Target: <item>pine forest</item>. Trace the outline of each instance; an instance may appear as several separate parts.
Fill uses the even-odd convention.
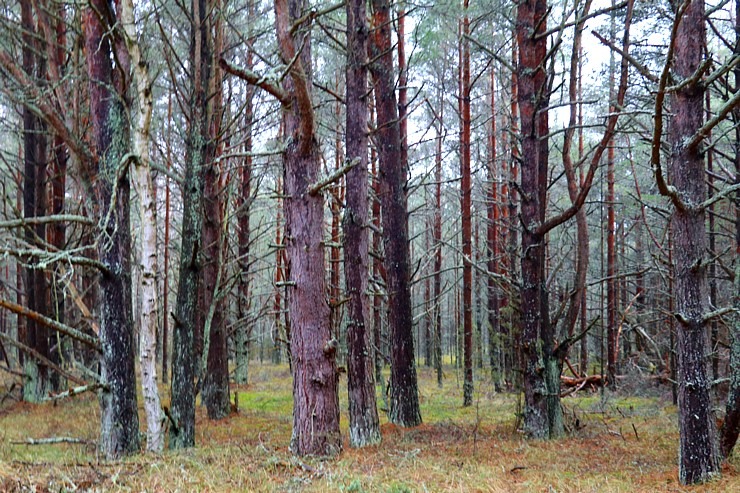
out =
[[[0,0],[0,491],[339,491],[372,492],[473,491],[674,492],[695,484],[695,491],[740,492],[740,198],[740,0]]]

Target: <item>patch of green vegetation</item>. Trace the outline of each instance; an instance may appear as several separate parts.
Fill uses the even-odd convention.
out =
[[[403,483],[399,483],[393,482],[386,490],[387,493],[412,493],[413,490],[407,485]]]
[[[238,395],[239,409],[247,411],[257,411],[264,413],[286,415],[290,416],[292,412],[293,401],[291,395],[283,392],[255,391],[239,391]]]

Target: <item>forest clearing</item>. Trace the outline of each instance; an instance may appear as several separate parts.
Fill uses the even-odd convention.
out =
[[[445,367],[444,389],[438,389],[431,370],[420,370],[420,400],[425,423],[406,430],[389,423],[381,412],[382,444],[361,449],[346,448],[334,459],[295,458],[288,450],[291,428],[291,386],[288,366],[267,364],[250,367],[253,377],[251,385],[234,389],[238,394],[238,411],[221,421],[209,421],[202,406],[198,406],[196,448],[157,455],[145,454],[114,462],[100,461],[95,447],[99,409],[93,394],[88,393],[57,404],[5,403],[0,413],[0,491],[34,491],[261,492],[442,492],[446,491],[481,492],[733,492],[740,488],[740,460],[736,456],[724,465],[722,479],[688,489],[678,484],[676,459],[677,447],[676,407],[670,404],[670,389],[642,379],[649,397],[619,397],[608,391],[603,402],[599,392],[580,393],[562,400],[571,426],[579,425],[568,438],[552,441],[527,441],[515,428],[516,394],[494,393],[487,381],[476,383],[474,406],[461,408],[454,367]],[[24,445],[16,443],[51,436],[85,439],[89,444]],[[347,439],[346,391],[340,393],[342,432]]]

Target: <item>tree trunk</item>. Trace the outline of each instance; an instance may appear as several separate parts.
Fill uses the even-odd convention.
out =
[[[309,189],[318,179],[320,171],[320,150],[315,135],[316,123],[311,100],[311,86],[312,74],[310,38],[305,25],[293,30],[292,26],[304,13],[307,7],[305,0],[275,0],[275,12],[280,53],[284,63],[292,65],[284,81],[285,97],[283,108],[283,119],[288,142],[283,155],[285,170],[285,197],[286,231],[285,240],[291,289],[288,302],[291,325],[290,344],[293,373],[293,429],[290,448],[295,455],[333,455],[341,451],[342,445],[339,427],[338,376],[335,359],[338,342],[330,336],[330,310],[326,301],[325,260],[323,241],[323,197],[321,193],[310,194]]]
[[[209,0],[206,24],[209,38],[206,45],[209,49],[203,52],[203,63],[209,65],[207,117],[208,125],[208,135],[206,149],[204,196],[203,248],[205,255],[202,280],[203,284],[200,313],[206,314],[203,327],[204,341],[205,372],[202,387],[202,399],[210,419],[220,419],[228,415],[230,411],[227,337],[225,324],[223,271],[225,252],[223,246],[223,199],[221,181],[222,166],[217,158],[221,153],[221,122],[223,111],[222,94],[223,76],[214,56],[219,56],[222,50],[223,40],[222,9],[221,0]]]
[[[354,0],[347,3],[348,37],[346,87],[346,161],[357,164],[346,174],[346,206],[343,219],[345,276],[346,291],[349,298],[347,336],[348,393],[349,397],[350,446],[361,447],[378,443],[381,439],[376,401],[373,368],[373,353],[371,349],[369,325],[370,318],[368,293],[368,252],[369,232],[366,224],[369,218],[368,201],[368,158],[367,151],[368,143],[367,130],[368,110],[367,97],[368,93],[366,57],[368,32],[365,0]]]
[[[471,130],[470,109],[470,53],[468,37],[470,30],[470,24],[467,12],[468,6],[468,0],[463,0],[464,13],[462,32],[463,36],[462,41],[461,120],[461,210],[462,232],[463,276],[463,298],[462,302],[463,314],[464,363],[463,402],[464,407],[472,405],[473,397],[473,363],[472,290],[472,256],[471,201],[471,165],[470,134]]]
[[[383,212],[382,217],[389,304],[389,320],[391,335],[391,384],[390,421],[400,426],[411,427],[421,423],[415,362],[414,358],[413,319],[411,311],[409,251],[406,188],[408,165],[401,161],[401,143],[395,92],[391,46],[389,0],[373,0],[373,31],[370,55],[374,61],[371,65],[376,97],[377,123],[376,145],[380,161],[380,196]]]
[[[100,395],[101,415],[101,451],[106,458],[113,459],[138,451],[140,447],[134,357],[130,259],[131,245],[129,211],[129,178],[126,169],[122,173],[120,168],[130,147],[129,127],[121,92],[120,81],[114,76],[113,47],[107,34],[113,27],[109,25],[103,25],[99,13],[109,11],[105,0],[93,0],[85,13],[85,46],[90,84],[90,97],[93,137],[97,151],[97,165],[89,170],[89,179],[95,176],[94,185],[96,215],[102,219],[103,237],[97,244],[98,259],[107,267],[100,277],[101,300],[100,335],[102,349],[101,382],[109,388]],[[116,69],[128,74],[124,53],[116,52]]]
[[[135,112],[134,137],[134,152],[137,157],[131,170],[134,178],[134,187],[140,201],[141,250],[140,267],[142,271],[141,282],[142,305],[141,309],[139,339],[139,352],[142,389],[147,425],[147,450],[159,454],[164,448],[164,439],[163,416],[157,384],[156,357],[156,346],[158,327],[157,242],[156,200],[150,171],[149,154],[150,129],[153,105],[152,87],[147,68],[148,64],[143,58],[137,38],[133,0],[122,0],[120,12],[121,22],[125,33],[126,43],[134,71],[138,104]]]
[[[740,208],[740,190],[734,194],[735,218],[735,249],[736,253],[733,289],[733,306],[735,310],[729,330],[730,336],[730,350],[729,373],[730,383],[725,410],[725,416],[720,433],[720,444],[722,457],[729,458],[736,444],[740,430],[740,260]],[[735,153],[734,157],[735,173],[735,185],[740,184],[740,128],[737,124],[740,120],[740,108],[736,107],[732,113],[735,129]],[[740,57],[740,2],[735,2],[735,36],[734,57]],[[735,66],[734,73],[735,81],[740,81],[740,67]]]
[[[489,188],[487,204],[487,249],[488,253],[487,270],[493,274],[499,274],[499,242],[498,233],[500,208],[498,202],[498,177],[496,169],[497,152],[496,145],[495,76],[493,67],[491,73],[491,132],[489,140],[489,155],[488,176]],[[503,378],[502,352],[503,344],[499,312],[500,306],[500,299],[498,291],[497,281],[494,276],[489,275],[487,281],[487,310],[489,337],[489,358],[491,374],[491,378],[495,388],[500,389],[500,383]]]
[[[48,158],[47,131],[45,123],[28,108],[23,106],[23,140],[24,162],[23,199],[23,214],[25,218],[43,216],[47,215],[47,162]],[[46,61],[43,56],[43,49],[36,40],[36,31],[32,7],[29,2],[23,2],[21,6],[23,49],[22,48],[23,68],[27,75],[42,84],[46,76]],[[27,304],[30,309],[46,316],[50,315],[49,296],[49,285],[44,269],[37,268],[38,258],[33,256],[26,259],[26,266],[23,270],[23,278]],[[26,377],[23,387],[23,399],[29,402],[40,402],[53,388],[51,370],[30,355],[25,355],[23,359],[24,370]],[[51,357],[49,339],[50,335],[47,328],[31,319],[27,319],[25,327],[25,335],[22,339],[25,344],[47,359]],[[46,225],[27,226],[25,238],[29,245],[42,246],[46,240]]]
[[[606,224],[607,234],[607,279],[606,283],[607,293],[607,318],[606,322],[607,336],[607,385],[612,389],[616,388],[616,380],[619,348],[618,321],[618,280],[616,276],[617,270],[616,231],[615,204],[615,192],[614,188],[615,176],[614,170],[615,162],[615,148],[613,139],[608,143],[607,156],[607,192],[606,196],[607,218]],[[615,71],[614,64],[614,51],[610,55],[609,84],[610,114],[614,111],[613,102],[615,93],[614,86]],[[611,12],[611,39],[613,43],[616,36],[615,13]]]
[[[439,113],[435,127],[436,133],[435,142],[436,146],[435,153],[435,206],[433,224],[434,272],[433,288],[434,316],[434,361],[438,387],[442,388],[443,373],[442,368],[442,326],[441,293],[442,247],[442,206],[441,202],[442,180],[442,156],[443,134],[443,120],[444,100],[441,88],[439,94]]]
[[[174,449],[192,447],[195,443],[195,390],[196,367],[199,363],[199,356],[196,350],[198,335],[198,304],[203,266],[203,174],[206,164],[206,148],[208,141],[207,91],[210,76],[209,35],[206,22],[207,10],[207,0],[192,0],[190,57],[191,71],[190,117],[185,150],[185,173],[183,185],[183,213],[178,287],[173,332],[172,382],[171,393],[172,417],[175,423],[169,441],[169,448]]]
[[[238,304],[238,322],[234,338],[235,352],[235,383],[240,384],[247,384],[250,342],[252,331],[250,316],[251,307],[250,286],[251,275],[250,244],[251,227],[250,222],[252,162],[252,130],[254,115],[253,101],[254,87],[249,85],[244,108],[245,127],[246,131],[244,148],[245,156],[241,176],[241,187],[239,199],[238,218],[239,291]],[[246,57],[246,68],[252,70],[254,65],[252,48],[254,41],[254,35],[250,32],[247,41],[249,48]],[[254,0],[248,0],[248,18],[253,21],[256,17]]]
[[[705,258],[706,240],[704,207],[675,207],[671,220],[674,245],[673,260],[676,305],[675,317],[679,323],[677,332],[679,429],[680,433],[679,477],[682,484],[692,484],[705,481],[718,474],[720,465],[715,427],[710,398],[710,383],[707,377],[707,337],[704,317],[707,312],[706,300],[708,296]],[[704,88],[696,83],[690,83],[673,93],[671,104],[672,116],[669,139],[672,151],[669,164],[669,176],[684,204],[700,204],[706,198],[702,149],[684,145],[703,124]],[[692,0],[679,23],[675,41],[674,73],[678,80],[688,79],[696,72],[703,61],[703,45],[705,36],[703,0]]]
[[[544,221],[546,205],[548,141],[547,93],[545,68],[547,45],[547,37],[532,35],[546,30],[547,1],[543,0],[525,0],[518,5],[516,30],[519,53],[519,63],[517,71],[522,153],[521,186],[522,253],[521,260],[522,281],[521,296],[523,325],[522,340],[524,359],[524,389],[525,393],[524,424],[525,433],[532,438],[546,439],[558,435],[550,430],[548,415],[548,380],[545,375],[551,371],[550,358],[553,336],[549,321],[548,302],[545,281],[545,235],[538,234],[537,229]]]

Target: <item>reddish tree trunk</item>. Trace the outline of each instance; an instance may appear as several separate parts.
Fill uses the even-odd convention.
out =
[[[389,4],[388,0],[373,0],[373,31],[371,47],[371,58],[375,60],[371,65],[376,98],[377,124],[376,144],[380,160],[380,198],[383,210],[382,218],[384,235],[385,259],[389,300],[389,320],[391,335],[391,387],[390,422],[406,427],[415,426],[421,423],[418,395],[417,378],[414,358],[413,321],[411,309],[409,252],[406,185],[408,169],[407,164],[401,160],[401,143],[395,92],[391,43]]]
[[[212,14],[207,20],[209,35],[213,38],[211,42],[213,51],[205,54],[204,62],[210,64],[208,85],[210,102],[207,108],[209,125],[206,149],[204,196],[203,246],[204,252],[202,313],[206,315],[203,331],[208,339],[206,367],[202,390],[202,399],[210,419],[219,419],[228,415],[230,411],[227,337],[225,324],[223,295],[224,285],[222,272],[224,261],[223,234],[223,200],[221,192],[221,175],[223,171],[217,159],[221,152],[221,130],[223,82],[222,72],[215,62],[214,54],[219,55],[222,50],[223,39],[223,29],[220,15]],[[211,0],[209,11],[220,12],[221,0]]]
[[[285,239],[291,288],[288,303],[291,323],[290,346],[293,375],[293,429],[290,448],[296,455],[332,455],[338,453],[342,447],[339,425],[338,376],[335,360],[337,341],[330,336],[330,309],[326,301],[325,260],[323,241],[323,198],[321,193],[311,194],[308,189],[318,180],[320,171],[320,152],[318,142],[314,134],[316,126],[311,99],[311,50],[310,37],[305,24],[293,30],[294,23],[306,12],[307,4],[306,0],[275,0],[275,12],[280,53],[283,62],[291,65],[289,76],[283,81],[287,100],[282,106],[285,135],[289,138],[284,154],[286,235]]]
[[[707,312],[706,300],[708,296],[705,261],[706,237],[704,207],[676,207],[672,216],[672,238],[674,242],[673,263],[675,283],[675,313],[678,324],[677,336],[679,429],[680,433],[679,478],[683,484],[692,484],[704,481],[719,473],[720,461],[710,395],[710,383],[707,376],[707,337],[704,317]],[[669,164],[669,176],[685,204],[698,204],[705,200],[706,192],[704,163],[701,149],[684,145],[703,124],[704,87],[692,82],[674,92],[671,102],[672,117],[669,136],[672,152]],[[696,72],[703,61],[705,36],[703,0],[692,0],[688,6],[679,24],[675,40],[674,73],[678,80],[688,79]]]
[[[521,128],[522,166],[521,188],[522,192],[522,253],[521,260],[522,282],[521,295],[523,324],[522,341],[524,356],[524,388],[525,394],[524,425],[525,433],[531,438],[549,438],[558,435],[558,430],[551,429],[549,414],[549,393],[546,375],[550,371],[553,335],[549,320],[548,300],[545,282],[545,249],[546,235],[539,233],[538,228],[544,221],[546,207],[548,142],[547,85],[545,69],[547,45],[547,37],[532,35],[546,30],[547,4],[546,0],[525,0],[518,5],[516,30],[519,53],[518,77],[518,98]]]

